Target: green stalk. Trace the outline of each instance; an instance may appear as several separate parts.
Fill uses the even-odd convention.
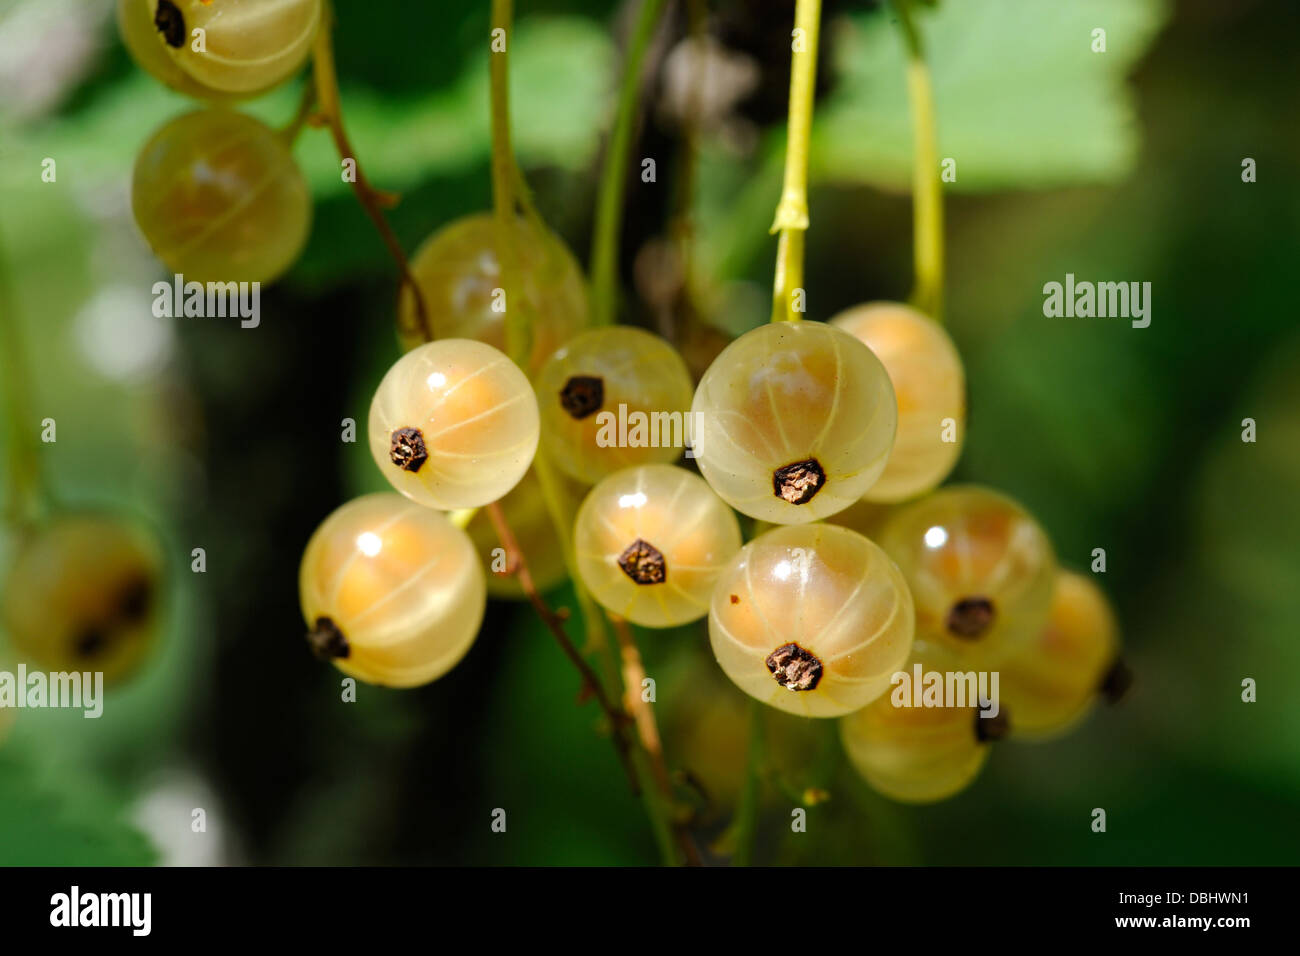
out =
[[[630,151],[644,56],[664,6],[664,0],[643,0],[626,55],[613,128],[606,154],[596,208],[591,266],[591,302],[594,325],[606,325],[614,322],[616,291],[616,276],[626,180],[626,170]]]
[[[31,382],[17,311],[16,299],[11,288],[9,273],[0,253],[0,361],[3,365],[4,399],[9,420],[8,435],[10,495],[6,510],[6,519],[17,527],[39,516],[48,502],[48,495],[44,484],[36,436],[36,419],[30,406]]]

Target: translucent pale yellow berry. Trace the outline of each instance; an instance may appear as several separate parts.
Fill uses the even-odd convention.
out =
[[[579,573],[596,602],[635,623],[648,627],[670,627],[697,620],[709,612],[711,594],[719,573],[741,548],[741,534],[735,515],[696,474],[671,465],[648,465],[621,471],[601,481],[584,499],[575,524],[575,547]]]
[[[443,515],[390,492],[359,497],[335,510],[318,528],[307,545],[300,568],[300,600],[313,650],[345,674],[370,683],[393,687],[414,687],[441,677],[459,662],[473,643],[483,618],[486,598],[484,572],[468,536]]]
[[[106,683],[122,679],[137,670],[146,658],[159,630],[159,610],[162,603],[162,559],[156,540],[135,525],[104,514],[68,514],[21,535],[3,587],[0,627],[8,636],[12,650],[38,666],[51,671],[103,672]]]
[[[691,382],[683,360],[666,341],[646,331],[625,325],[589,330],[556,351],[537,374],[536,387],[543,420],[543,449],[560,469],[577,480],[593,483],[623,468],[652,463],[670,463],[682,456],[688,437],[687,417],[691,400]]]
[[[1014,717],[1011,723],[1011,735],[1042,739],[1064,732],[1085,716],[1101,693],[1116,696],[1127,687],[1127,671],[1118,661],[1118,627],[1105,597],[1091,579],[1071,572],[1058,572],[1047,624],[1031,645],[999,666],[1001,697]]]
[[[882,696],[863,709],[843,718],[840,723],[841,738],[846,752],[856,770],[876,791],[894,800],[906,803],[932,803],[953,796],[975,780],[989,753],[986,725],[997,724],[997,718],[984,718],[974,706],[951,707],[895,706],[892,693]]]
[[[117,0],[117,19],[122,40],[136,63],[167,86],[185,95],[200,99],[223,101],[237,99],[239,95],[211,89],[198,82],[178,64],[169,51],[153,21],[152,0]],[[257,91],[251,91],[248,95],[254,95]]]
[[[132,205],[135,218],[147,241],[169,270],[198,282],[267,282],[278,277],[296,261],[306,241],[311,223],[311,202],[307,185],[283,138],[256,119],[221,107],[188,113],[168,122],[145,144],[137,158],[132,180]]]
[[[567,578],[564,554],[534,471],[530,469],[521,480],[500,502],[505,517],[527,562],[533,583],[541,593],[558,585]],[[501,543],[486,512],[478,511],[466,528],[483,565],[487,570],[487,587],[489,596],[499,599],[524,600],[526,596],[516,575],[505,565]],[[566,507],[568,515],[573,513],[571,505]]]
[[[725,673],[745,692],[769,705],[804,717],[836,717],[862,708],[887,689],[891,676],[907,659],[913,636],[913,608],[905,581],[888,557],[872,541],[848,529],[821,524],[780,527],[747,544],[723,571],[714,589],[708,627],[714,654]]]
[[[699,468],[716,492],[734,508],[758,519],[784,524],[804,523],[834,514],[861,498],[883,471],[893,442],[897,415],[893,390],[884,367],[866,346],[846,332],[817,322],[779,323],[765,325],[743,335],[721,353],[701,380],[692,405]]]
[[[978,486],[951,486],[899,509],[885,525],[877,540],[905,575],[915,601],[917,637],[933,643],[969,663],[997,663],[1029,645],[1045,625],[1056,571],[1055,555],[1045,532],[1023,508],[1003,495]]]
[[[954,344],[940,325],[924,314],[900,303],[880,302],[859,306],[840,314],[830,323],[861,340],[885,366],[893,386],[898,410],[898,425],[894,445],[883,473],[864,495],[869,501],[898,502],[934,489],[951,471],[960,454],[965,428],[965,382],[962,362]]]
[[[507,353],[506,312],[519,309],[525,316],[532,334],[526,370],[533,375],[554,351],[589,326],[589,312],[584,280],[574,257],[558,237],[548,231],[540,231],[525,219],[517,219],[508,244],[502,240],[503,231],[493,214],[475,214],[454,221],[429,237],[411,259],[411,270],[420,289],[435,338],[474,338]],[[402,330],[419,330],[419,320],[413,297],[404,287],[399,305]],[[423,340],[404,333],[403,346],[413,348]],[[503,277],[503,261],[510,265],[509,297]]]
[[[517,485],[531,463],[538,443],[539,418],[536,400],[525,374],[504,355],[489,345],[469,339],[448,339],[428,343],[404,355],[386,373],[375,394],[369,414],[369,443],[374,460],[393,486],[404,495],[428,507],[446,510],[481,506],[501,498]]]
[[[311,50],[321,19],[321,0],[144,0],[149,21],[155,30],[155,42],[180,70],[207,89],[246,95],[280,84],[301,68]]]

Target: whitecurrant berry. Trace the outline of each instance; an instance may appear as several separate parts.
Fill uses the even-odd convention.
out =
[[[1049,538],[1036,521],[1012,499],[978,486],[950,486],[903,507],[891,516],[876,539],[905,575],[915,601],[917,636],[967,660],[993,664],[1028,646],[1046,623],[1057,564]]]
[[[884,366],[866,346],[845,331],[817,322],[782,322],[765,325],[743,335],[722,352],[699,382],[692,409],[699,469],[720,496],[737,510],[758,519],[784,524],[806,523],[836,513],[859,499],[883,472],[893,442],[897,417],[894,393]]]
[[[503,354],[491,346],[471,339],[447,339],[428,343],[404,355],[386,373],[375,394],[369,414],[369,443],[374,460],[396,490],[427,507],[448,510],[481,506],[497,500],[514,488],[531,465],[539,439],[539,416],[536,398],[524,373]]]
[[[135,218],[147,241],[169,270],[199,282],[267,282],[278,277],[298,259],[309,233],[312,207],[308,187],[283,138],[256,119],[221,107],[187,113],[168,122],[146,143],[136,159],[132,184],[132,205]]]
[[[983,717],[975,706],[897,706],[889,693],[840,721],[841,740],[852,765],[873,789],[896,801],[915,804],[932,803],[951,797],[969,785],[980,772],[989,754],[990,742],[1003,736],[1015,718]]]
[[[167,86],[187,96],[221,102],[241,98],[236,94],[226,93],[206,87],[181,68],[168,51],[166,44],[153,22],[152,0],[117,0],[117,21],[123,42],[136,63]],[[251,91],[248,95],[254,95],[257,91]]]
[[[369,683],[402,688],[422,685],[443,675],[461,660],[475,639],[484,615],[486,599],[484,572],[468,536],[442,514],[391,493],[376,493],[352,500],[331,513],[312,535],[303,555],[300,571],[300,599],[312,650],[346,674]]]
[[[1016,718],[1012,722],[1012,737],[1045,738],[1063,733],[1086,715],[1100,694],[1115,700],[1126,691],[1131,676],[1118,655],[1119,640],[1116,620],[1104,595],[1090,578],[1065,570],[1057,573],[1047,624],[1032,644],[999,666],[1001,695]]]
[[[864,496],[872,502],[897,502],[917,496],[936,487],[952,470],[960,454],[965,427],[965,377],[960,355],[942,326],[922,313],[900,303],[878,302],[851,308],[830,321],[869,347],[885,367],[893,386],[898,410],[898,428],[886,468]]]
[[[67,514],[20,535],[13,561],[4,583],[0,619],[14,651],[50,671],[99,671],[110,684],[129,675],[140,667],[157,639],[162,601],[162,558],[158,543],[138,526],[107,514]]]
[[[709,612],[711,592],[720,572],[742,546],[738,519],[699,476],[672,465],[649,465],[620,471],[603,480],[586,496],[577,515],[574,539],[578,572],[597,603],[633,622],[648,627],[671,627],[700,619]]]
[[[322,0],[140,0],[154,29],[156,46],[183,72],[206,89],[245,96],[280,84],[300,69],[308,57],[321,22]],[[139,57],[146,69],[155,56]]]
[[[745,692],[767,704],[800,716],[836,717],[864,707],[888,688],[891,676],[905,663],[912,644],[914,623],[912,600],[902,575],[882,550],[862,535],[840,526],[818,524],[782,527],[763,534],[745,546],[719,576],[711,602],[709,632],[714,654],[725,673]]]
[[[579,481],[594,483],[620,469],[644,464],[670,463],[682,455],[687,438],[687,422],[692,386],[684,361],[666,341],[647,331],[629,326],[613,326],[586,331],[551,355],[537,376],[536,389],[544,423],[542,439],[544,450],[557,467]]]
[[[472,338],[507,352],[506,313],[519,309],[526,317],[532,336],[525,370],[533,375],[556,349],[589,326],[590,316],[584,280],[576,260],[558,236],[523,219],[516,219],[513,231],[504,229],[492,214],[475,214],[458,219],[436,232],[419,247],[410,264],[436,338]],[[404,285],[399,303],[401,330],[421,329],[413,295]],[[423,340],[404,332],[403,346],[412,349]],[[503,264],[510,265],[509,298],[503,276]]]

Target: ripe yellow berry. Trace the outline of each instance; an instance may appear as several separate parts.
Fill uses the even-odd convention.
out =
[[[1000,665],[1000,692],[1014,718],[1011,724],[1012,737],[1045,738],[1061,734],[1083,718],[1094,704],[1099,693],[1114,697],[1126,690],[1128,679],[1126,668],[1118,659],[1118,627],[1105,597],[1090,578],[1063,570],[1057,573],[1048,622],[1032,645]]]
[[[736,517],[699,476],[672,465],[648,465],[621,471],[601,481],[587,496],[579,510],[574,531],[578,573],[597,602],[633,622],[648,627],[670,627],[697,620],[708,613],[713,586],[721,570],[741,548],[741,535]]]
[[[912,600],[902,576],[883,551],[865,537],[843,527],[820,524],[779,527],[748,543],[721,573],[713,593],[709,622],[712,650],[725,673],[745,692],[771,706],[802,716],[835,717],[863,708],[887,689],[891,676],[905,663],[912,644],[914,621]]]
[[[235,94],[250,94],[278,85],[300,69],[308,56],[321,21],[321,0],[142,0],[156,33],[155,42],[176,66],[204,88]]]
[[[199,282],[269,282],[293,265],[307,240],[312,217],[309,189],[283,138],[257,120],[221,107],[191,112],[169,121],[145,144],[137,158],[133,174],[132,205],[136,221],[153,250],[171,271]]]
[[[14,650],[41,667],[53,671],[99,671],[110,684],[139,669],[158,635],[163,560],[157,543],[141,529],[118,518],[97,514],[71,514],[59,517],[21,537],[3,588],[1,621]]]
[[[532,332],[527,370],[532,376],[555,350],[588,327],[590,319],[584,280],[576,260],[558,237],[546,230],[540,231],[527,220],[517,219],[508,246],[502,240],[503,229],[492,214],[478,214],[460,218],[437,231],[420,246],[411,261],[411,271],[418,284],[435,338],[474,338],[507,353],[506,312],[522,309]],[[419,319],[412,294],[404,286],[399,303],[401,329],[419,329]],[[502,260],[508,256],[510,269],[510,298],[505,295]],[[404,336],[403,347],[415,348],[423,340]]]
[[[937,802],[958,793],[975,779],[988,757],[989,741],[1005,733],[1006,723],[1000,717],[982,718],[976,706],[952,707],[896,706],[889,693],[840,721],[841,738],[846,752],[856,770],[876,791],[896,801],[916,804]]]
[[[412,500],[433,508],[447,510],[481,506],[500,499],[518,483],[531,464],[538,443],[539,417],[536,400],[525,374],[503,354],[487,344],[467,339],[447,339],[428,343],[404,355],[387,372],[374,395],[369,416],[369,443],[374,460],[393,486]]]
[[[390,492],[360,497],[338,508],[319,526],[306,547],[300,569],[300,600],[313,651],[345,674],[373,684],[403,688],[421,685],[440,677],[457,664],[472,645],[482,621],[486,600],[484,572],[468,536],[443,515]]]
[[[221,102],[241,98],[236,95],[211,89],[200,83],[177,64],[153,23],[151,0],[117,0],[117,15],[119,30],[124,44],[137,64],[167,86],[187,96]],[[252,91],[249,95],[262,91]]]
[[[867,500],[879,502],[896,502],[915,497],[934,488],[950,473],[959,456],[965,429],[965,382],[962,362],[953,342],[939,324],[922,313],[900,303],[880,302],[855,307],[834,318],[831,323],[865,343],[883,364],[893,385],[898,409],[898,425],[894,445],[884,471],[864,495]]]
[[[546,592],[567,579],[565,556],[544,499],[539,480],[531,468],[516,486],[500,500],[501,508],[527,562],[533,582],[539,592]],[[487,592],[493,599],[524,600],[526,596],[515,573],[505,573],[501,543],[486,512],[479,510],[465,527],[483,564],[487,570]]]
[[[699,469],[718,494],[734,508],[753,517],[782,524],[809,522],[834,514],[861,498],[884,469],[894,437],[897,414],[893,390],[884,367],[865,345],[840,329],[816,322],[766,324],[743,335],[725,349],[701,379],[692,408]]]
[[[1047,535],[1034,519],[1010,498],[978,486],[950,486],[901,508],[889,518],[876,540],[898,564],[915,598],[917,636],[940,647],[967,663],[996,664],[1029,645],[1045,625],[1056,571],[1055,557]]]
[[[684,361],[668,343],[654,334],[627,325],[588,330],[557,350],[543,366],[535,382],[543,419],[543,449],[558,468],[579,481],[593,483],[623,468],[646,464],[673,462],[682,455],[687,438],[687,416],[691,400],[691,382]]]

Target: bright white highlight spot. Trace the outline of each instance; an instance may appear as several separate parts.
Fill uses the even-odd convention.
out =
[[[371,532],[363,532],[356,540],[357,547],[367,556],[373,557],[379,553],[382,548],[382,541],[379,536]]]
[[[779,580],[784,581],[788,580],[793,570],[793,566],[791,562],[787,560],[783,560],[773,567],[773,575]]]
[[[639,508],[645,505],[648,499],[646,495],[641,492],[620,496],[618,502],[619,508]]]
[[[924,541],[927,547],[934,549],[942,546],[948,541],[948,535],[945,529],[939,526],[934,526],[927,530],[924,536]]]
[[[436,371],[427,376],[426,383],[430,389],[439,389],[445,386],[447,382],[446,376],[442,373]]]

